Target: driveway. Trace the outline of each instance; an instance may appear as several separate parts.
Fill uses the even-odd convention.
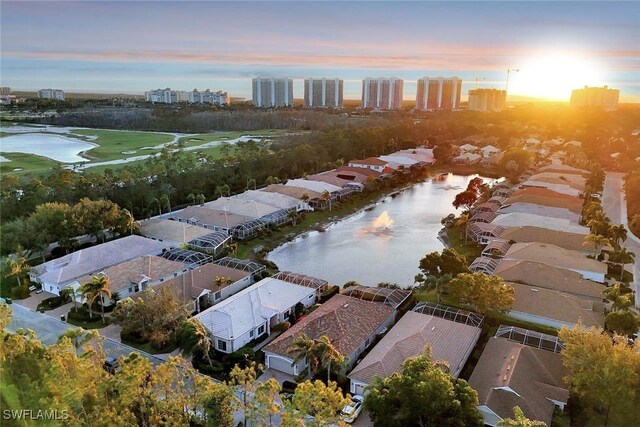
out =
[[[42,292],[38,294],[32,292],[30,296],[27,298],[19,300],[14,300],[13,303],[23,306],[27,308],[35,311],[38,305],[45,299],[57,296],[57,295],[47,292]]]
[[[636,255],[636,259],[633,268],[634,281],[631,285],[635,292],[635,302],[636,306],[640,307],[640,239],[629,230],[627,216],[627,206],[623,190],[623,178],[625,174],[619,173],[607,172],[603,191],[602,204],[605,212],[611,220],[613,224],[623,224],[627,230],[628,234],[627,240],[621,244],[629,251]]]

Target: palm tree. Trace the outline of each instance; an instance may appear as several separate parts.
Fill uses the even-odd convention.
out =
[[[469,215],[470,214],[466,213],[465,214],[461,214],[459,218],[457,220],[454,225],[459,228],[464,229],[464,232],[465,244],[467,244],[467,228],[469,221]]]
[[[168,195],[165,194],[161,196],[159,200],[163,205],[163,206],[167,206],[168,211],[170,214],[171,210],[171,206],[170,199]]]
[[[20,256],[16,258],[6,257],[4,264],[4,275],[7,277],[14,277],[19,287],[23,284],[24,280],[28,275],[31,270],[31,266],[27,262],[27,258]]]
[[[289,349],[295,356],[292,365],[294,365],[301,360],[306,360],[310,376],[312,377],[320,364],[320,362],[315,351],[315,341],[310,338],[304,333],[303,333],[294,340]]]
[[[310,195],[308,193],[304,192],[299,199],[306,203],[308,203],[310,199]]]
[[[236,252],[238,247],[238,243],[229,243],[224,245],[224,249],[229,252],[233,255],[235,255]]]
[[[206,200],[204,194],[200,193],[195,197],[195,199],[196,203],[201,206],[204,206],[205,200]]]
[[[233,283],[233,279],[231,277],[227,276],[215,276],[214,283],[216,286],[220,287],[227,284]]]
[[[622,242],[626,241],[628,234],[627,230],[623,224],[617,225],[618,226],[612,225],[609,229],[609,235],[618,248]]]
[[[591,234],[587,235],[584,239],[583,245],[586,246],[589,244],[593,244],[595,246],[596,252],[599,255],[602,247],[606,245],[611,245],[611,241],[603,235],[597,234]]]
[[[609,229],[610,225],[610,219],[601,211],[596,211],[587,223],[587,225],[590,229],[592,233],[597,234],[605,235]]]
[[[152,204],[157,205],[159,212],[160,217],[162,214],[162,205],[161,201],[157,198],[155,198],[152,200]]]
[[[189,193],[186,197],[187,200],[190,205],[191,205],[195,203],[195,199],[196,197],[194,193]]]
[[[299,216],[298,212],[296,210],[292,210],[288,212],[287,217],[291,220],[293,227],[296,227],[297,221],[297,220]]]
[[[213,346],[207,330],[199,320],[193,318],[183,321],[180,333],[180,341],[183,352],[187,357],[197,352],[201,352],[203,354],[210,366],[213,366],[212,361],[210,357],[210,353]]]
[[[328,201],[329,207],[329,211],[331,211],[331,197],[330,193],[326,190],[322,193],[320,200],[322,201],[323,205],[323,210],[325,206]]]
[[[77,311],[77,297],[76,290],[70,285],[69,285],[60,291],[60,297],[64,300],[70,299],[73,301],[74,305],[74,311],[78,312]]]
[[[344,363],[345,358],[333,344],[327,335],[323,335],[315,341],[314,348],[314,352],[320,360],[322,366],[327,366],[327,385],[329,384],[331,367],[332,362],[339,366]]]
[[[440,304],[441,299],[442,295],[448,284],[452,279],[452,275],[447,273],[441,276],[429,276],[425,277],[423,274],[416,275],[415,279],[416,283],[422,283],[421,287],[427,291],[435,290],[437,298],[437,303]]]
[[[624,268],[624,264],[633,263],[635,259],[635,253],[629,251],[625,248],[621,248],[616,251],[612,252],[609,256],[609,261],[617,264],[621,266],[620,280],[623,281]]]
[[[101,304],[101,312],[103,323],[105,322],[104,311],[104,297],[111,298],[111,291],[109,290],[110,282],[107,276],[103,274],[93,276],[92,281],[82,286],[82,294],[87,298],[89,307],[90,318],[92,318],[92,305],[99,296],[100,298]]]

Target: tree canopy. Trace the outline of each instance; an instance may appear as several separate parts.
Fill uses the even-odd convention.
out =
[[[449,297],[458,304],[466,305],[481,314],[485,315],[491,313],[505,313],[509,311],[514,301],[514,290],[512,286],[507,284],[498,276],[488,276],[482,273],[462,273],[451,280],[449,284]]]

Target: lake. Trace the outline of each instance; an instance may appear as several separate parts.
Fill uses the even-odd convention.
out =
[[[314,231],[298,237],[292,241],[280,246],[268,254],[267,259],[277,264],[279,269],[301,273],[327,280],[331,283],[341,285],[350,280],[354,280],[364,285],[374,286],[381,282],[395,282],[404,287],[413,285],[420,258],[429,252],[442,250],[445,246],[438,238],[438,233],[442,228],[441,219],[455,211],[452,203],[456,194],[465,189],[469,181],[478,175],[464,176],[448,174],[443,181],[430,180],[413,186],[394,197],[388,196],[375,205],[374,209],[361,211],[328,227],[325,232]],[[491,183],[494,179],[482,178]]]
[[[14,135],[0,138],[0,152],[7,153],[13,152],[31,154],[46,157],[60,162],[67,163],[87,162],[88,160],[78,155],[82,152],[89,150],[98,145],[76,139],[70,138],[52,134],[40,133],[22,133]]]

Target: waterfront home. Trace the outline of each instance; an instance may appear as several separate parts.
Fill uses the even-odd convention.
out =
[[[581,219],[581,214],[573,212],[568,209],[559,207],[553,207],[530,203],[515,202],[517,203],[503,204],[496,212],[497,215],[512,213],[524,213],[537,215],[552,218],[557,218],[566,219],[577,225]]]
[[[567,219],[559,218],[549,218],[544,216],[519,212],[498,215],[491,223],[507,228],[510,227],[531,226],[566,232],[570,233],[581,234],[585,236],[589,234],[589,229],[586,227],[580,226]]]
[[[273,206],[278,209],[294,210],[297,212],[314,210],[310,207],[309,203],[302,200],[301,199],[278,193],[258,190],[249,190],[232,197],[234,198],[251,201]]]
[[[254,218],[252,217],[236,214],[226,210],[220,210],[207,207],[195,206],[189,206],[183,210],[174,212],[171,217],[178,221],[196,225],[212,230],[226,233],[230,235],[233,228],[241,224],[251,222]]]
[[[468,152],[455,157],[451,161],[452,164],[459,165],[470,165],[474,164],[479,163],[482,158],[482,156],[478,154]]]
[[[378,172],[383,173],[388,162],[375,157],[371,157],[361,160],[355,159],[357,160],[352,160],[348,162],[348,166],[351,167],[370,169]]]
[[[538,226],[525,225],[523,226],[504,228],[502,232],[497,237],[502,240],[517,242],[536,242],[552,244],[566,249],[583,252],[590,254],[595,254],[595,246],[592,244],[585,244],[585,234],[582,232],[578,233],[574,233],[561,230],[556,230]]]
[[[152,239],[169,243],[176,248],[184,245],[206,251],[215,255],[218,255],[223,252],[225,245],[231,241],[231,236],[224,232],[220,231],[215,231],[202,227],[184,222],[164,219],[155,218],[141,222],[140,229],[141,234]]]

